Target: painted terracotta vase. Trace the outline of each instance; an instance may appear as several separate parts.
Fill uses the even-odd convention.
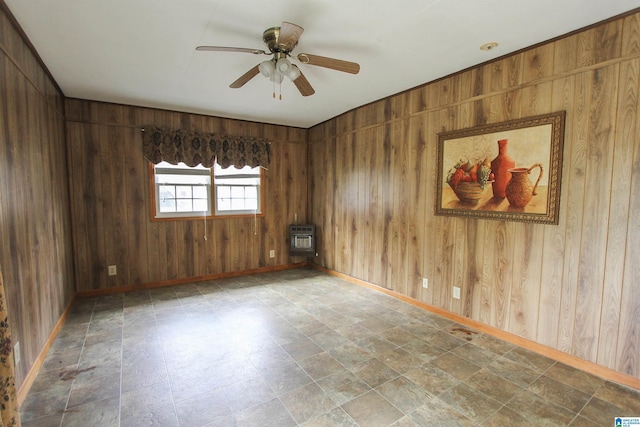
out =
[[[496,158],[491,163],[491,170],[495,176],[495,180],[492,185],[493,194],[495,198],[506,198],[506,187],[511,178],[512,173],[508,170],[515,168],[515,160],[509,156],[507,152],[508,144],[508,139],[498,140],[498,148],[499,152]]]

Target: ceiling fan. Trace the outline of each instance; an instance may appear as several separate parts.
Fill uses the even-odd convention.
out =
[[[263,40],[268,48],[269,52],[259,49],[217,46],[198,46],[195,50],[204,51],[239,52],[260,55],[273,55],[271,59],[258,64],[230,84],[230,88],[240,88],[258,74],[262,74],[276,84],[281,83],[286,75],[292,81],[303,96],[313,95],[315,91],[309,82],[296,65],[291,63],[288,58],[293,58],[304,64],[314,65],[357,75],[360,69],[359,64],[352,62],[304,53],[293,55],[292,52],[297,45],[300,37],[304,29],[298,25],[287,22],[283,22],[280,27],[275,27],[265,30],[263,34]]]

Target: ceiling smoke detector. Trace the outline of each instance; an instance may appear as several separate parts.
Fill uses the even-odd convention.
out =
[[[489,51],[493,50],[498,47],[498,43],[496,42],[491,42],[483,44],[480,46],[480,50],[487,51]]]

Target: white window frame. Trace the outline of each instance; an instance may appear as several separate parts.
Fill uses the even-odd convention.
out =
[[[232,166],[224,170],[216,163],[213,168],[206,168],[202,166],[190,167],[182,163],[175,165],[164,162],[155,165],[150,165],[152,191],[155,200],[152,215],[152,220],[177,220],[182,219],[228,217],[237,216],[262,215],[262,172],[259,168],[249,168],[237,169]],[[177,188],[173,192],[176,211],[162,212],[162,204],[166,199],[166,195],[161,195],[161,190],[162,185],[177,186],[205,187],[207,197],[207,210],[200,210],[178,211],[178,200],[186,200],[190,197],[179,198]],[[229,187],[242,188],[255,187],[255,197],[248,197],[253,208],[247,209],[230,206],[232,197],[223,197],[218,190],[223,187],[229,191]],[[207,177],[208,179],[195,179],[203,184],[182,182],[181,176]],[[245,197],[235,199],[234,205],[241,204],[245,207],[247,202]],[[192,193],[192,200],[203,200],[200,198],[194,198]],[[219,205],[228,207],[228,209],[221,207]],[[226,190],[226,195],[231,194]]]
[[[242,169],[238,169],[231,167],[223,169],[216,163],[213,169],[215,212],[215,216],[242,215],[250,215],[261,214],[261,172],[259,167],[253,168],[246,166]],[[251,197],[244,197],[234,198],[233,190],[223,195],[223,190],[235,188],[244,194],[251,188],[255,188],[255,198]],[[234,204],[234,200],[246,206],[243,208],[234,208],[231,206],[227,209],[225,206]],[[246,208],[247,200],[255,201],[254,208]]]
[[[155,207],[155,218],[183,218],[209,216],[211,215],[211,174],[210,169],[201,166],[193,167],[189,167],[181,163],[178,165],[173,165],[165,162],[161,162],[153,167],[154,175]],[[175,198],[171,199],[175,201],[175,211],[162,212],[162,204],[167,200],[166,196],[161,194],[161,186],[187,187],[191,187],[191,197],[179,197],[177,187],[174,193]],[[192,205],[194,200],[202,200],[202,198],[193,197],[193,189],[197,187],[204,187],[206,196],[206,210],[193,210],[193,205],[191,210],[179,210],[179,200],[191,200]],[[196,183],[183,182],[189,179],[180,179],[180,177],[192,177],[203,183]]]

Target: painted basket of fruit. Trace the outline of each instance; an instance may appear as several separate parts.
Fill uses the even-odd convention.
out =
[[[476,182],[459,182],[457,186],[453,189],[456,195],[460,200],[462,202],[468,204],[477,204],[481,198],[484,192],[485,188]]]
[[[486,184],[493,181],[493,174],[490,168],[490,162],[488,158],[483,161],[472,163],[468,161],[460,161],[450,170],[447,178],[447,182],[462,203],[475,205],[480,201],[486,188]]]

